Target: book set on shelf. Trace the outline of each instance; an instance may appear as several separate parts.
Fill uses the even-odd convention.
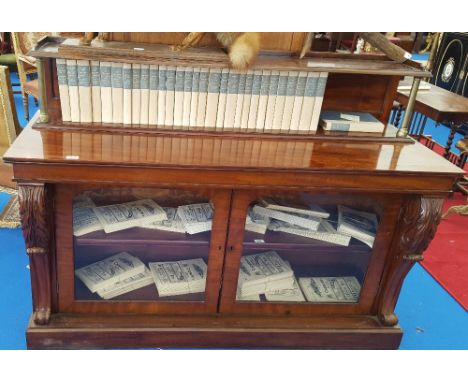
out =
[[[398,348],[402,335],[394,310],[404,277],[426,249],[437,227],[443,199],[463,172],[407,136],[400,138],[387,122],[399,82],[402,76],[424,77],[428,75],[416,62],[393,62],[382,56],[310,52],[302,60],[287,52],[261,52],[247,72],[232,71],[227,54],[216,48],[192,48],[179,52],[128,33],[120,36],[127,41],[93,41],[88,47],[77,40],[47,36],[29,53],[37,58],[41,98],[39,112],[5,154],[4,162],[13,164],[27,253],[30,259],[33,311],[26,335],[29,348],[150,348],[154,347],[233,348]]]

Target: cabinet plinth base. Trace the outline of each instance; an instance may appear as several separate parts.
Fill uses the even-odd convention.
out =
[[[398,349],[403,333],[399,327],[385,327],[379,324],[377,318],[372,316],[346,317],[283,318],[273,317],[217,316],[186,317],[182,316],[124,316],[118,317],[57,314],[52,316],[48,325],[37,325],[31,320],[26,334],[28,349],[85,349],[108,348],[207,348],[298,349]]]

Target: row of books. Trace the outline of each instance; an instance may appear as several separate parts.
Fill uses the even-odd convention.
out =
[[[276,231],[323,241],[345,246],[348,246],[352,237],[372,247],[377,232],[378,220],[375,214],[354,209],[338,204],[338,220],[335,227],[329,219],[331,214],[317,205],[303,202],[293,202],[270,198],[261,199],[249,210],[245,226],[246,230],[261,234],[265,234],[267,230]]]
[[[80,236],[103,229],[106,234],[135,227],[139,227],[174,232],[194,234],[211,230],[214,209],[210,203],[198,203],[173,207],[162,207],[151,199],[142,199],[124,203],[101,206],[97,206],[87,194],[81,194],[74,199],[73,210],[73,230],[74,236]]]
[[[160,297],[172,296],[205,292],[207,265],[202,258],[167,262],[149,262],[147,267],[139,258],[127,252],[122,252],[105,259],[78,269],[75,272],[76,277],[81,280],[92,293],[97,293],[102,299],[110,299],[135,290],[154,284]]]
[[[168,128],[229,131],[236,130],[247,132],[255,131],[287,133],[291,131],[301,133],[316,132],[328,74],[324,72],[253,70],[242,72],[231,69],[220,69],[163,65],[133,64],[97,61],[57,59],[57,73],[63,122],[100,123],[110,123],[146,127],[159,125]]]
[[[289,262],[284,260],[274,250],[263,253],[241,256],[236,299],[238,301],[260,301],[263,294],[265,301],[278,302],[342,302],[352,303],[358,301],[361,286],[359,282],[354,276],[332,277],[302,277],[296,278]]]

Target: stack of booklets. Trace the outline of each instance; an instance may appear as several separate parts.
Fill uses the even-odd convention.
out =
[[[151,199],[144,199],[125,203],[103,206],[93,208],[94,212],[102,225],[105,232],[109,233],[126,229],[160,221],[167,220],[166,212],[156,203]]]
[[[370,113],[354,112],[324,111],[320,114],[320,125],[324,130],[329,131],[361,132],[378,133],[383,132],[385,125],[372,115]]]
[[[177,210],[177,215],[180,219],[187,233],[194,234],[211,230],[212,226],[213,214],[214,211],[212,205],[209,203],[197,203],[199,204],[194,204],[179,206]]]
[[[377,217],[375,214],[356,210],[348,207],[339,205],[338,208],[338,221],[337,232],[348,235],[363,242],[372,248],[377,231],[378,225]]]
[[[265,300],[272,302],[304,302],[306,301],[295,277],[293,284],[291,288],[274,290],[265,292]]]
[[[358,302],[361,287],[358,280],[353,276],[348,277],[303,277],[299,278],[299,284],[308,302],[327,303],[334,303],[338,302],[349,303]]]
[[[165,231],[181,233],[185,233],[186,230],[179,215],[177,215],[177,208],[169,207],[161,207],[165,212],[167,216],[167,220],[158,221],[141,225],[141,227],[146,228],[155,229]]]
[[[259,214],[254,212],[251,208],[249,208],[248,213],[246,217],[245,230],[261,234],[265,234],[266,231],[268,227],[270,220],[268,217]]]
[[[122,252],[105,259],[75,270],[75,274],[86,286],[92,292],[97,293],[103,298],[111,298],[151,284],[152,280],[145,265],[136,257],[126,252]]]
[[[207,266],[203,259],[198,258],[196,259],[166,262],[150,262],[149,267],[159,295],[161,297],[175,296],[193,293],[200,293],[205,291],[207,272]]]
[[[73,204],[73,232],[74,236],[81,236],[93,232],[98,231],[103,229],[103,226],[97,217],[94,211],[95,204],[89,196],[82,194],[75,198]]]
[[[250,70],[242,72],[227,68],[212,68],[97,61],[57,59],[57,71],[63,122],[100,123],[112,123],[142,127],[159,126],[166,128],[191,129],[202,129],[222,131],[293,133],[307,133],[316,132],[328,74],[323,72],[263,70]]]

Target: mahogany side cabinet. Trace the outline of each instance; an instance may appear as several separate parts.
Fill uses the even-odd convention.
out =
[[[277,138],[262,139],[258,137],[177,135],[113,134],[103,132],[42,130],[32,129],[37,117],[23,131],[6,154],[4,160],[13,165],[14,178],[18,185],[21,218],[31,275],[33,311],[26,334],[29,349],[110,348],[185,348],[398,349],[403,334],[394,310],[403,281],[413,264],[423,259],[423,253],[434,235],[440,218],[442,202],[464,172],[417,142],[359,141],[331,137]],[[269,197],[308,201],[330,212],[330,221],[335,221],[339,205],[373,213],[378,217],[378,228],[372,247],[353,238],[346,246],[271,230],[261,234],[245,230],[246,212],[256,201]],[[105,300],[89,290],[74,274],[77,269],[123,251],[130,253],[145,263],[200,258],[208,265],[205,292],[160,296],[154,284]],[[73,235],[73,201],[82,194],[90,195],[97,206],[150,198],[165,208],[195,203],[211,203],[214,211],[211,231],[192,234],[137,227],[110,233],[101,230],[78,236]],[[253,299],[239,297],[237,289],[241,257],[273,250],[290,264],[296,278],[354,276],[361,286],[356,302],[323,302],[272,300],[260,295]]]

